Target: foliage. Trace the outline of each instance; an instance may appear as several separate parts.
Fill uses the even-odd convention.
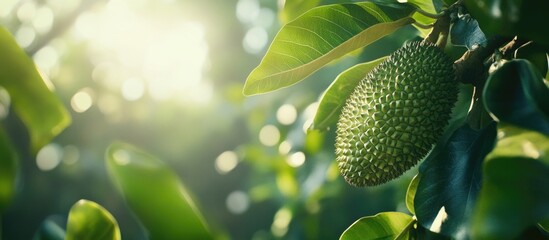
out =
[[[205,76],[212,79],[212,103],[203,105],[177,101],[153,101],[153,88],[147,88],[141,99],[120,101],[115,97],[134,85],[112,86],[112,80],[139,77],[136,68],[150,68],[160,59],[178,68],[191,63],[153,57],[143,66],[132,61],[133,55],[104,60],[96,56],[106,36],[92,36],[102,41],[89,40],[97,13],[86,14],[87,8],[98,9],[108,1],[84,1],[59,14],[44,7],[56,1],[3,1],[0,5],[0,217],[0,238],[9,239],[238,239],[412,239],[545,239],[549,234],[549,106],[548,59],[549,33],[544,26],[546,1],[444,0],[297,0],[278,1],[280,27],[268,21],[277,7],[275,1],[235,0],[231,1],[175,1],[166,11],[184,10],[187,16],[211,15],[201,20],[219,29],[205,33],[209,48],[211,70]],[[422,162],[399,179],[379,187],[359,189],[348,187],[339,175],[333,152],[334,130],[340,111],[357,84],[388,55],[406,42],[421,38],[443,48],[454,61],[460,84],[460,98],[443,135]],[[96,105],[110,106],[110,116],[97,106],[84,113],[67,110],[76,91],[86,92]],[[39,159],[47,150],[62,152],[60,167],[54,171],[38,170]],[[262,34],[273,38],[267,51],[246,52],[238,47],[248,40],[261,40]],[[37,68],[52,47],[60,44],[59,66],[43,71]],[[141,37],[129,35],[117,47],[155,51],[138,44]],[[51,17],[53,27],[48,31],[37,30],[48,22],[24,18],[29,13]],[[233,18],[235,7],[241,12],[259,16],[247,22]],[[23,44],[29,28],[36,28],[33,44]],[[155,1],[134,1],[132,7],[148,8]],[[126,29],[120,28],[113,32],[93,33],[99,35],[127,35]],[[124,73],[117,68],[123,65],[132,66],[136,72]],[[280,120],[285,110],[295,115],[291,121]],[[268,95],[243,99],[243,95],[256,95],[283,89]],[[78,31],[63,34],[75,21]],[[122,1],[110,1],[109,10],[115,9]],[[169,78],[172,72],[167,71],[153,79]],[[4,7],[17,4],[12,13],[5,13]],[[142,31],[148,25],[131,23]],[[103,54],[110,56],[119,49],[110,49]],[[256,64],[244,83],[243,77]],[[108,65],[113,61],[121,61],[122,65]],[[84,161],[71,163],[71,157]]]
[[[470,113],[455,113],[451,125],[419,167],[419,174],[410,182],[405,203],[414,218],[403,213],[381,213],[375,216],[362,218],[353,224],[341,235],[341,239],[413,239],[417,237],[465,239],[509,239],[544,235],[535,225],[549,218],[549,199],[546,191],[549,178],[546,148],[549,144],[549,104],[549,86],[545,77],[547,73],[547,33],[535,25],[543,21],[542,3],[518,1],[450,1],[428,1],[404,1],[400,4],[385,4],[389,1],[358,2],[352,5],[338,4],[316,7],[283,26],[259,66],[250,73],[244,88],[244,94],[259,94],[283,88],[302,80],[333,58],[323,59],[336,52],[339,57],[355,49],[369,45],[381,34],[391,34],[376,28],[388,21],[372,22],[353,34],[364,34],[369,41],[361,41],[352,47],[346,47],[345,38],[334,38],[334,32],[343,33],[354,27],[343,25],[352,22],[347,16],[355,16],[353,20],[360,21],[351,6],[367,7],[368,13],[359,16],[366,18],[373,16],[389,16],[389,22],[401,22],[390,27],[391,31],[410,24],[434,23],[424,41],[431,41],[450,52],[467,46],[467,52],[455,62],[458,79],[463,79],[468,68],[482,74],[478,79],[461,81],[473,85],[472,106]],[[314,121],[313,129],[328,130],[335,125],[342,106],[358,82],[383,59],[372,62],[359,64],[341,73],[323,94]],[[404,236],[402,228],[415,233]],[[447,44],[446,39],[450,33],[452,42]],[[493,65],[488,69],[483,62]],[[455,111],[465,111],[457,106]]]

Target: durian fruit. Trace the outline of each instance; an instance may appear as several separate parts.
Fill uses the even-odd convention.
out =
[[[450,117],[453,106],[457,100],[458,88],[454,68],[450,59],[442,50],[430,43],[424,42],[412,42],[397,50],[369,73],[357,86],[346,102],[337,124],[336,151],[338,165],[341,173],[349,184],[359,187],[379,185],[401,176],[405,172],[426,156],[441,135]]]

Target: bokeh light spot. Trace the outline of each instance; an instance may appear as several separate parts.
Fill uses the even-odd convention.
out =
[[[86,88],[79,91],[72,97],[71,102],[71,106],[75,112],[81,113],[87,111],[93,104],[93,100],[91,94],[91,90]]]
[[[223,174],[227,173],[231,171],[237,166],[238,162],[238,157],[235,152],[231,151],[226,151],[222,153],[216,158],[215,165],[216,170],[221,174]]]
[[[292,212],[287,208],[283,208],[279,210],[276,212],[273,223],[271,227],[271,231],[274,235],[278,237],[282,237],[287,233],[288,229],[288,227],[292,219]]]
[[[80,157],[80,153],[78,148],[76,146],[70,145],[66,145],[63,149],[63,151],[62,162],[68,165],[72,165],[78,162]]]
[[[16,40],[21,47],[25,48],[31,45],[35,39],[36,35],[36,33],[34,29],[30,27],[26,26],[22,26],[16,31],[15,36]]]
[[[52,27],[54,20],[54,16],[53,11],[48,7],[45,6],[38,8],[35,13],[35,15],[32,21],[32,24],[38,33],[45,33],[49,31]]]
[[[293,167],[298,167],[304,164],[306,157],[304,153],[300,151],[292,154],[287,158],[287,164]]]
[[[295,121],[297,117],[297,111],[295,107],[293,105],[289,104],[283,104],[277,111],[276,115],[277,119],[281,124],[285,125],[289,125],[295,122]]]
[[[240,22],[245,23],[251,23],[255,21],[256,20],[260,13],[260,5],[258,0],[240,0],[237,2],[236,9],[236,15]]]
[[[31,21],[34,17],[36,13],[36,8],[37,8],[36,4],[32,1],[27,1],[21,5],[18,9],[17,11],[17,15],[18,19],[22,22],[27,22]]]
[[[245,212],[249,207],[249,199],[248,195],[244,192],[240,191],[234,191],[229,194],[226,200],[226,204],[229,211],[234,214],[240,214]]]
[[[266,45],[268,40],[268,35],[265,29],[261,27],[253,27],[247,31],[243,39],[243,46],[245,51],[251,54],[253,54],[260,53]]]
[[[285,155],[289,153],[290,152],[292,148],[292,144],[288,141],[286,140],[282,142],[281,142],[279,146],[279,152],[281,155]]]
[[[48,171],[52,170],[56,167],[57,167],[61,160],[62,156],[62,150],[59,145],[54,143],[50,143],[38,151],[36,158],[36,163],[38,168],[43,171]]]
[[[272,125],[266,125],[260,130],[259,134],[259,138],[260,142],[266,146],[273,146],[277,144],[279,142],[280,138],[280,133],[277,127],[276,127]]]

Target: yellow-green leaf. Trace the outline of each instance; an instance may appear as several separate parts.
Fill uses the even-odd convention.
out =
[[[65,240],[120,240],[121,236],[117,221],[115,219],[109,212],[97,203],[87,200],[82,199],[75,203],[70,210],[67,222],[67,231],[65,236]]]
[[[364,217],[358,220],[354,223],[340,236],[340,240],[366,240],[370,239],[383,240],[392,240],[398,237],[401,239],[408,239],[407,237],[412,226],[415,222],[415,219],[405,213],[395,212],[386,212],[377,214],[374,216]]]
[[[37,151],[70,124],[71,119],[69,114],[61,102],[53,92],[49,89],[36,68],[33,62],[27,55],[18,45],[15,40],[5,28],[0,27],[0,85],[4,87],[9,93],[11,98],[13,109],[28,129],[30,136],[32,151]]]
[[[365,46],[394,31],[401,27],[414,22],[411,15],[416,8],[408,4],[388,3],[384,4],[369,2],[361,2],[359,3],[335,4],[313,8],[289,23],[282,27],[259,65],[249,74],[244,87],[244,94],[249,95],[264,93],[295,84],[330,62],[339,58],[350,52]]]

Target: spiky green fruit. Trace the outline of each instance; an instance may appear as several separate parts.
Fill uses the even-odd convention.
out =
[[[375,68],[361,81],[347,100],[337,125],[336,152],[339,169],[348,183],[355,186],[370,186],[382,184],[398,177],[426,156],[441,135],[450,117],[451,111],[457,99],[457,83],[452,62],[440,49],[431,44],[420,42],[414,42],[404,46],[392,54],[383,62]]]

